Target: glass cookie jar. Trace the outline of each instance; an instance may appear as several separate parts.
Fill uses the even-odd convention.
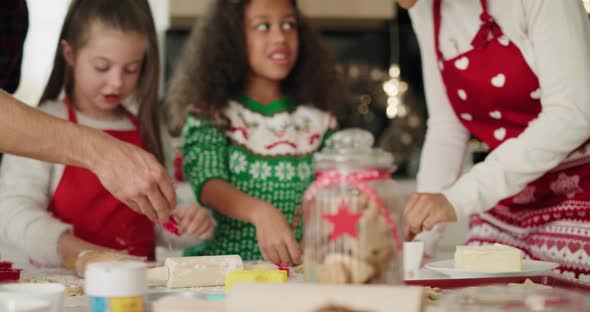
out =
[[[304,233],[303,249],[304,253],[304,273],[305,281],[336,284],[401,284],[403,280],[401,226],[402,206],[395,193],[396,188],[391,176],[394,167],[392,154],[373,147],[374,138],[368,131],[357,129],[349,129],[335,133],[328,141],[324,149],[314,155],[313,163],[316,179],[305,193],[303,201]]]

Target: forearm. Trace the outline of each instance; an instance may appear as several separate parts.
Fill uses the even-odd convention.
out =
[[[77,125],[43,113],[20,102],[3,91],[0,91],[0,126],[0,151],[56,163],[70,164],[87,168],[91,168],[97,160],[99,148],[111,139],[100,131]]]
[[[239,190],[231,184],[221,179],[211,179],[203,185],[201,192],[201,200],[203,204],[229,217],[245,221],[254,223],[255,216],[255,212],[261,210],[264,206],[268,206],[268,204],[256,198],[250,196]]]
[[[111,249],[90,243],[76,237],[69,232],[64,232],[60,237],[58,241],[58,251],[63,260],[64,266],[68,268],[74,268],[77,259],[81,252],[88,250],[97,251],[102,251],[117,252]]]
[[[417,177],[417,191],[433,193],[439,192],[449,187],[455,183],[463,171],[463,167],[466,154],[469,135],[467,131],[459,125],[444,121],[436,122],[430,120],[425,142],[422,152],[419,171]]]

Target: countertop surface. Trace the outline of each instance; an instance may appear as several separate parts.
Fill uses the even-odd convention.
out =
[[[48,281],[61,283],[69,287],[83,287],[84,280],[75,275],[72,271],[61,269],[45,269],[41,270],[28,270],[24,271],[20,281],[28,281],[39,282]],[[205,294],[224,294],[224,287],[205,287],[185,288],[172,290],[166,288],[162,285],[154,284],[150,284],[147,292],[168,291],[176,291],[181,292],[190,291]],[[89,311],[89,298],[86,296],[66,296],[64,303],[64,312],[76,312]],[[419,270],[418,275],[413,279],[429,279],[448,278],[443,275],[424,268]],[[303,275],[295,273],[290,276],[289,281],[294,283],[303,282]],[[435,306],[426,311],[434,311]]]

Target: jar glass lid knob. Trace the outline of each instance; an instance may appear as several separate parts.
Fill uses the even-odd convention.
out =
[[[373,135],[368,130],[354,128],[337,131],[326,142],[325,147],[314,155],[314,170],[348,169],[377,168],[390,170],[394,170],[394,160],[392,154],[379,148],[373,147],[375,141]]]
[[[326,149],[347,150],[364,150],[371,149],[374,143],[374,137],[369,131],[361,129],[355,128],[347,129],[336,132],[326,143]]]

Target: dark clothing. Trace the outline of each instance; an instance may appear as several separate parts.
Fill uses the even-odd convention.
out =
[[[28,13],[28,9],[25,0],[2,0],[0,3],[0,89],[3,89],[9,93],[15,92],[19,84],[21,72],[21,65],[23,57],[23,48],[29,24]]]

